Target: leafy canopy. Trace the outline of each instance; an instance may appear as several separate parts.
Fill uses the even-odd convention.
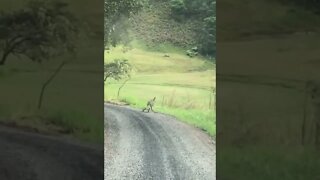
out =
[[[215,56],[216,52],[216,0],[171,0],[170,5],[172,13],[173,18],[178,21],[187,21],[191,18],[200,22],[200,24],[196,30],[198,35],[197,42],[199,48],[199,52],[204,55]]]
[[[105,40],[105,46],[107,47],[111,41],[114,47],[119,40],[120,35],[116,34],[115,38],[112,39],[112,35],[116,33],[119,30],[126,34],[126,31],[124,31],[124,27],[121,27],[121,23],[118,23],[119,19],[123,19],[124,17],[128,18],[129,17],[134,13],[141,9],[143,4],[143,0],[106,0],[105,3],[105,37],[104,42]]]
[[[0,55],[2,54],[0,61],[0,65],[4,65],[9,55],[24,56],[35,62],[41,62],[51,57],[60,55],[66,52],[73,52],[75,49],[75,38],[78,33],[77,22],[76,18],[71,13],[67,11],[67,4],[60,2],[34,1],[30,1],[25,9],[18,10],[13,12],[0,14]]]
[[[132,70],[132,66],[131,65],[128,61],[129,60],[121,59],[116,59],[112,62],[104,65],[104,69],[105,75],[104,81],[105,81],[110,78],[118,81],[126,77],[130,77],[131,76],[130,74]]]

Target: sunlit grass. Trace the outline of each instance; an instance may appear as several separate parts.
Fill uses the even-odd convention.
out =
[[[129,103],[132,107],[142,108],[146,106],[146,102],[154,97],[157,97],[154,109],[159,112],[165,113],[176,117],[180,120],[197,127],[205,131],[213,137],[215,134],[215,97],[211,90],[215,87],[215,65],[201,57],[191,58],[187,56],[180,51],[174,50],[167,54],[171,57],[164,57],[165,53],[147,50],[140,47],[139,49],[132,49],[124,53],[121,45],[105,53],[105,62],[110,62],[114,59],[125,58],[133,65],[135,70],[130,79],[121,90],[118,98],[118,88],[119,88],[124,80],[118,82],[113,80],[108,80],[105,85],[105,100],[118,101],[123,101]]]
[[[140,73],[144,72],[153,74],[157,72],[162,72],[160,73],[169,72],[175,72],[173,73],[182,72],[188,72],[200,70],[213,69],[215,64],[209,62],[204,59],[200,57],[196,57],[192,58],[189,57],[184,54],[170,53],[166,53],[171,57],[164,57],[165,53],[159,52],[147,51],[139,49],[134,48],[123,54],[123,46],[119,46],[105,53],[105,62],[110,62],[116,59],[128,59],[134,66],[135,70]]]
[[[129,103],[133,107],[141,108],[141,109],[145,107],[147,101],[155,96],[157,97],[156,102],[154,109],[156,112],[160,112],[172,115],[183,121],[193,125],[207,132],[214,137],[215,133],[215,112],[213,111],[214,107],[214,98],[210,91],[205,90],[193,88],[172,86],[150,85],[136,85],[128,84],[123,89],[120,94],[119,100],[125,102]],[[119,84],[109,84],[105,90],[105,100],[117,100],[117,93]]]

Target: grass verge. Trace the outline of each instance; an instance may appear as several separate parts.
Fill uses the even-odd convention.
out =
[[[318,168],[320,165],[320,156],[317,150],[312,148],[292,147],[285,147],[287,148],[265,146],[267,147],[246,147],[240,148],[232,147],[219,149],[219,155],[217,158],[217,170],[218,178],[224,180],[229,180],[233,179],[244,180],[251,179],[268,180],[272,179],[291,180],[319,179],[320,175]]]

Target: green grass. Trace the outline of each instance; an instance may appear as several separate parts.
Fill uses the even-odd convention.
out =
[[[63,131],[70,133],[71,133],[75,136],[83,140],[91,142],[101,142],[104,138],[103,133],[101,133],[102,125],[100,121],[93,116],[87,113],[84,113],[87,111],[72,110],[69,109],[65,110],[57,111],[45,114],[45,119],[44,119],[47,123],[61,127],[63,127]]]
[[[218,80],[219,92],[219,110],[223,123],[219,123],[217,134],[219,138],[217,162],[217,178],[223,180],[244,179],[257,179],[261,180],[274,179],[289,180],[320,179],[318,170],[320,163],[319,153],[311,148],[297,148],[301,144],[302,130],[302,123],[304,118],[305,98],[304,83],[310,80],[319,81],[319,63],[314,51],[320,47],[316,42],[320,39],[319,35],[295,35],[284,38],[260,39],[249,41],[221,43],[219,53],[222,57],[220,67],[224,67],[219,75],[243,75],[255,79],[250,83],[244,83],[240,81],[224,81],[222,78]],[[307,111],[306,139],[312,146],[315,136],[313,131],[314,123],[308,118],[311,114]],[[268,84],[258,84],[268,77],[274,82],[281,82],[287,85],[294,85],[294,88],[285,88],[281,86],[272,86]],[[294,83],[286,79],[300,80],[302,83]],[[252,145],[260,146],[262,143],[265,147],[246,147]],[[311,104],[307,104],[308,110]]]
[[[130,63],[134,66],[134,72],[132,77],[122,89],[119,98],[117,96],[118,89],[121,85],[122,81],[118,82],[113,80],[108,80],[105,86],[105,100],[122,101],[129,103],[132,106],[139,108],[145,107],[147,101],[155,96],[157,97],[155,111],[172,115],[185,122],[195,126],[207,132],[213,137],[215,134],[215,124],[214,97],[210,90],[215,86],[215,71],[214,64],[200,57],[191,58],[175,50],[171,51],[169,58],[163,57],[164,53],[149,50],[141,48],[135,48],[125,53],[121,52],[124,47],[120,46],[105,53],[105,62],[109,62],[117,58],[123,58],[128,59]]]
[[[74,137],[84,141],[96,143],[103,143],[103,109],[100,107],[103,102],[103,96],[99,96],[95,93],[103,89],[103,82],[101,78],[102,63],[98,63],[98,59],[104,58],[93,48],[87,48],[79,54],[77,61],[67,64],[47,88],[44,95],[42,110],[37,110],[37,103],[42,84],[47,80],[62,59],[73,58],[68,56],[63,57],[46,62],[42,64],[33,63],[27,60],[10,57],[10,61],[4,66],[0,68],[0,87],[1,91],[0,96],[0,122],[2,122],[33,129],[46,133],[61,134]],[[97,58],[97,61],[92,61],[92,57]]]
[[[211,110],[190,109],[178,108],[161,107],[160,106],[159,111],[172,115],[185,122],[203,130],[204,131],[206,131],[209,135],[214,136],[215,136],[216,132],[216,125],[214,121],[216,119],[215,112]]]
[[[318,169],[320,165],[320,157],[318,151],[313,148],[289,147],[284,148],[282,147],[263,147],[250,147],[240,148],[232,147],[219,149],[219,156],[217,156],[217,170],[218,178],[224,180],[231,180],[235,179],[242,180],[252,179],[267,180],[273,179],[290,180],[319,179],[320,175]]]
[[[150,52],[165,53],[176,53],[174,54],[180,53],[180,54],[185,52],[185,50],[184,49],[177,46],[175,46],[169,43],[159,43],[156,45],[147,45],[147,43],[141,40],[134,40],[130,42],[130,46],[142,50]]]
[[[88,30],[92,33],[100,33],[101,37],[97,40],[93,39],[91,36],[84,40],[77,41],[79,47],[76,51],[76,56],[66,56],[48,60],[40,64],[32,62],[23,57],[18,59],[13,56],[9,56],[8,64],[0,67],[0,122],[2,122],[33,129],[47,133],[61,134],[74,137],[84,141],[96,143],[103,143],[104,122],[103,121],[103,95],[96,94],[103,89],[102,73],[103,69],[103,54],[101,54],[103,37],[103,9],[102,2],[96,0],[89,2],[82,0],[76,2],[69,0],[65,0],[70,4],[69,8],[81,21],[85,26],[80,28]],[[37,102],[41,87],[44,81],[53,73],[52,71],[58,66],[60,61],[69,59],[75,61],[70,64],[66,65],[58,75],[47,88],[44,97],[43,106],[40,111],[37,108]],[[28,3],[24,0],[9,1],[1,2],[0,11],[9,12],[12,10],[18,10],[24,7]]]
[[[171,53],[165,52],[170,55],[170,58],[162,57],[166,54],[162,52],[157,52],[136,48],[134,48],[126,53],[123,53],[124,46],[119,46],[116,48],[112,49],[112,52],[108,51],[105,54],[105,62],[109,62],[113,60],[113,59],[122,58],[128,59],[134,66],[135,70],[139,73],[144,73],[153,74],[157,72],[164,73],[170,72],[173,73],[178,73],[202,70],[214,70],[214,65],[200,57],[190,58],[183,54],[178,51],[173,50]]]

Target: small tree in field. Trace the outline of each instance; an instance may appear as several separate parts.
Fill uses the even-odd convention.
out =
[[[114,62],[106,64],[105,65],[104,69],[105,73],[104,81],[106,81],[108,79],[113,79],[117,81],[118,81],[125,78],[125,80],[122,84],[118,89],[117,98],[119,98],[121,89],[123,88],[125,84],[129,81],[131,77],[132,67],[130,63],[129,64],[127,60],[123,60],[116,59]]]
[[[104,74],[105,72],[104,81],[105,81],[108,79],[113,79],[117,81],[118,81],[124,78],[129,77],[132,70],[132,67],[130,63],[126,60],[115,59],[113,62],[105,64],[104,67]]]
[[[59,2],[35,1],[30,1],[25,9],[24,9],[9,13],[4,13],[0,14],[0,65],[5,65],[10,59],[10,55],[13,55],[31,60],[31,61],[40,63],[42,62],[64,54],[74,52],[75,48],[75,38],[78,33],[76,19],[66,8],[68,4]],[[67,62],[62,62],[53,74],[43,85],[41,89],[38,105],[39,109],[41,106],[45,89],[66,63]]]

